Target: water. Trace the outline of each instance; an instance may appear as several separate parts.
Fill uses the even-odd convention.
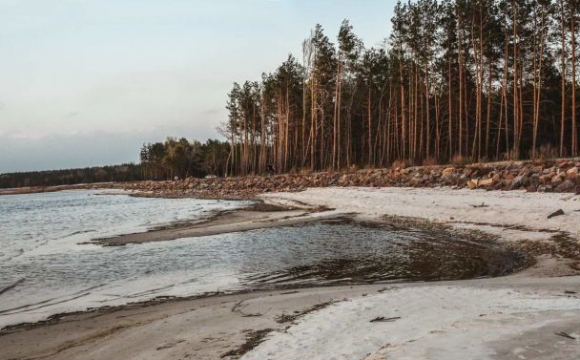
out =
[[[457,279],[503,275],[519,265],[519,256],[490,244],[458,239],[442,231],[425,231],[388,227],[371,227],[350,223],[321,223],[302,226],[262,229],[247,232],[116,247],[105,247],[78,244],[96,238],[134,232],[173,222],[199,218],[214,210],[246,206],[245,202],[214,201],[187,199],[149,199],[124,196],[97,196],[95,192],[81,191],[46,194],[0,197],[0,289],[21,279],[26,280],[0,297],[0,328],[10,324],[41,320],[52,314],[86,309],[90,307],[112,306],[164,296],[185,296],[217,291],[283,286],[296,286],[402,280],[426,280]]]
[[[81,245],[91,239],[144,231],[155,227],[206,216],[214,211],[248,205],[244,202],[184,199],[155,199],[131,197],[118,192],[114,195],[101,195],[102,191],[67,191],[50,193],[8,196],[0,196],[0,289],[24,278],[23,283],[0,296],[0,328],[8,324],[39,320],[58,312],[82,310],[88,306],[114,305],[147,298],[148,291],[179,279],[181,275],[171,272],[171,258],[156,259],[158,246],[129,247],[113,249],[92,245]],[[175,254],[178,260],[181,254]]]

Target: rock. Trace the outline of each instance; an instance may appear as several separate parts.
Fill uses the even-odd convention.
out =
[[[568,176],[573,175],[575,176],[578,175],[578,167],[574,167],[569,169],[566,171],[566,173]]]
[[[557,187],[563,183],[564,182],[561,176],[559,174],[558,176],[554,176],[551,180],[551,184],[553,187]]]
[[[539,183],[543,185],[547,185],[547,184],[551,183],[552,176],[548,175],[542,175],[540,176],[539,177]]]
[[[557,165],[557,167],[562,168],[564,168],[570,165],[570,162],[569,162],[565,160],[560,162]]]
[[[558,186],[556,187],[556,191],[559,192],[570,192],[575,190],[576,186],[575,182],[574,182],[570,180],[566,180]]]
[[[457,182],[457,178],[454,172],[444,172],[441,177],[441,179],[444,183],[446,185],[455,185]]]
[[[529,177],[531,175],[532,171],[532,170],[527,168],[523,168],[519,173],[518,175],[521,177]]]
[[[529,177],[525,175],[521,176],[519,175],[513,180],[509,188],[511,190],[515,190],[519,189],[523,187],[527,187],[529,184]]]
[[[467,186],[471,189],[476,189],[478,185],[477,182],[477,180],[473,181],[474,180],[471,180],[467,181]]]
[[[484,180],[480,180],[477,184],[478,187],[487,187],[492,185],[493,183],[493,179],[482,179]]]
[[[549,215],[548,218],[549,219],[556,217],[565,215],[564,211],[561,209]]]

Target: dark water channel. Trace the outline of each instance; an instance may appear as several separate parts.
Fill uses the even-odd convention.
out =
[[[437,228],[424,230],[382,225],[359,224],[350,222],[334,224],[326,223],[268,230],[259,236],[248,234],[250,246],[255,249],[256,255],[246,261],[243,267],[243,281],[249,285],[260,286],[357,283],[369,283],[385,281],[422,281],[455,280],[508,275],[525,265],[526,260],[522,254],[502,247],[494,242]]]

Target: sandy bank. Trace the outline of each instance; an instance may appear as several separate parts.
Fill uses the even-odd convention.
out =
[[[309,189],[299,193],[287,193],[265,194],[260,197],[270,202],[281,205],[298,201],[308,204],[316,204],[334,209],[338,213],[355,213],[359,219],[388,219],[392,217],[419,219],[455,228],[475,229],[495,234],[503,241],[532,240],[549,240],[557,234],[566,234],[577,240],[580,236],[580,197],[573,194],[539,193],[530,193],[522,191],[512,191],[508,192],[442,188],[433,189],[413,188],[332,188]],[[547,217],[561,209],[564,215],[551,218]]]
[[[107,246],[118,246],[150,242],[167,241],[188,238],[192,238],[275,227],[297,225],[332,218],[338,216],[335,212],[323,207],[305,205],[294,201],[291,206],[277,206],[258,204],[245,209],[222,211],[199,221],[188,223],[180,223],[165,228],[153,229],[147,232],[122,235],[109,238],[94,239],[89,243]]]

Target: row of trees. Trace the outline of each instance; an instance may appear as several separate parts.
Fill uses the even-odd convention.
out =
[[[126,182],[146,180],[170,180],[176,177],[183,179],[187,177],[224,176],[230,154],[230,143],[218,140],[207,140],[204,144],[197,141],[191,142],[184,138],[179,139],[168,137],[164,142],[148,143],[143,145],[140,151],[140,164],[129,164],[78,169],[70,169],[0,174],[0,188],[35,187],[105,182]]]
[[[12,173],[0,174],[0,188],[37,187],[48,186],[81,184],[105,182],[119,182],[138,181],[143,179],[141,166],[132,164],[123,165],[61,170],[43,171]]]
[[[172,179],[177,177],[182,179],[188,177],[201,177],[209,175],[220,176],[225,176],[226,165],[230,151],[230,144],[217,140],[208,140],[203,144],[198,141],[194,141],[190,142],[184,138],[178,139],[170,137],[164,142],[148,143],[143,145],[140,152],[140,160],[144,179],[161,180]]]
[[[272,163],[280,173],[303,168],[318,169],[337,169],[354,166],[387,166],[396,160],[403,159],[415,162],[445,162],[458,157],[475,161],[537,157],[551,148],[550,155],[563,156],[578,155],[577,93],[577,37],[580,8],[575,0],[442,0],[419,0],[396,5],[392,20],[392,33],[383,46],[366,48],[347,20],[342,23],[335,45],[318,24],[303,44],[303,54],[300,60],[291,55],[275,72],[263,74],[262,79],[234,85],[228,100],[229,119],[220,129],[230,144],[226,167],[229,174],[264,173]]]

